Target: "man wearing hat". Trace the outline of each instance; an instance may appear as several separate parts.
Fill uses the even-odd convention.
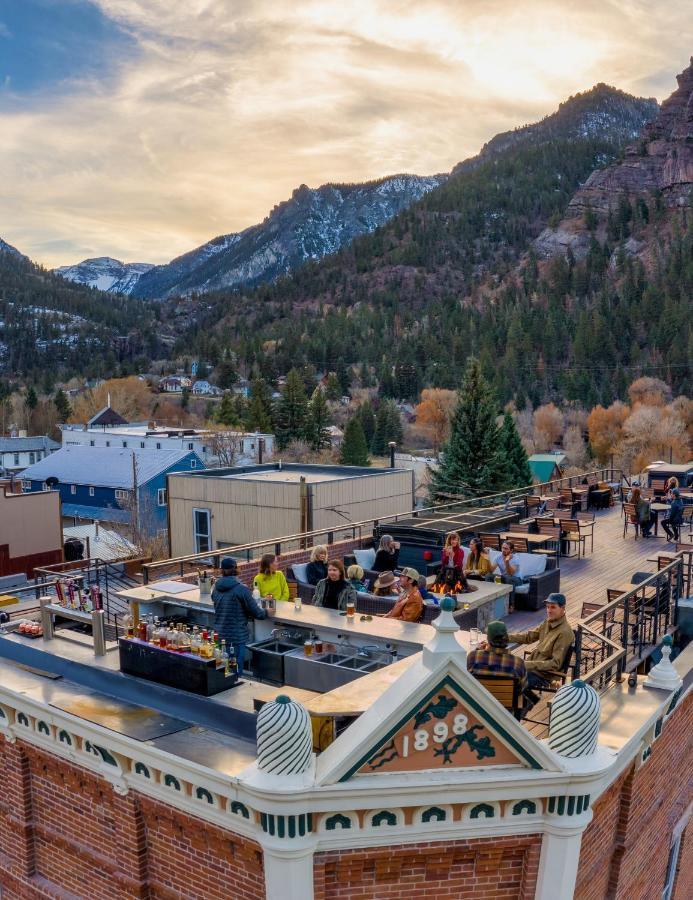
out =
[[[539,627],[525,632],[508,634],[508,641],[523,644],[536,643],[535,647],[524,660],[528,676],[526,695],[532,702],[537,702],[538,698],[531,689],[540,689],[548,686],[551,672],[562,670],[574,638],[573,630],[566,617],[566,596],[561,593],[551,593],[545,600],[547,618]]]
[[[524,691],[527,679],[525,663],[522,658],[507,650],[509,638],[506,626],[502,621],[494,621],[487,624],[487,640],[483,648],[472,650],[467,657],[467,668],[474,677],[489,675],[510,675],[519,682],[520,690]]]
[[[417,622],[421,617],[424,606],[423,599],[418,587],[419,572],[410,567],[402,569],[400,576],[400,585],[403,591],[393,607],[385,616],[391,618],[412,622]]]
[[[250,636],[248,622],[252,619],[266,619],[268,612],[257,605],[249,589],[237,577],[238,571],[236,559],[226,556],[221,563],[222,576],[215,583],[212,596],[215,612],[214,627],[221,639],[226,640],[228,649],[233,648],[237,661],[239,675],[242,675],[247,642]]]

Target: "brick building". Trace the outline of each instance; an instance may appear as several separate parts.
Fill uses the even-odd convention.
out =
[[[687,898],[692,893],[690,755],[692,647],[674,661],[680,681],[665,688],[615,686],[603,696],[597,750],[573,759],[560,755],[525,729],[466,671],[465,652],[450,622],[441,614],[434,639],[353,724],[299,774],[277,775],[260,768],[253,741],[196,730],[142,741],[108,728],[102,715],[88,715],[100,699],[67,682],[51,682],[0,660],[0,877],[4,898],[205,898],[354,900],[372,898],[537,898],[541,900]],[[461,738],[451,744],[439,729],[443,723]],[[473,722],[487,736],[476,742]],[[413,727],[413,744],[403,744]]]

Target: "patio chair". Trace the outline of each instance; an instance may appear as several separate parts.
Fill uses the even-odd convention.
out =
[[[500,533],[491,533],[479,532],[479,538],[481,541],[484,548],[500,550],[501,544]]]
[[[584,553],[586,537],[585,533],[581,532],[579,520],[575,519],[565,519],[561,521],[562,540],[568,549],[566,555],[570,555],[569,551],[571,543],[576,545],[577,549],[577,558],[579,559]]]
[[[524,706],[524,698],[520,688],[519,680],[509,675],[499,675],[486,674],[482,675],[474,675],[475,679],[487,689],[504,708],[511,712],[516,719],[521,720]]]
[[[622,507],[623,513],[623,537],[626,537],[629,526],[633,528],[636,541],[639,535],[639,528],[636,505],[629,502],[625,502]]]

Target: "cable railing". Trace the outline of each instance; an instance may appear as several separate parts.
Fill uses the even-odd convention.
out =
[[[375,526],[414,519],[435,521],[440,518],[483,510],[490,511],[508,512],[511,506],[517,506],[518,518],[529,515],[528,499],[538,494],[559,494],[562,489],[581,485],[593,476],[599,481],[621,484],[625,476],[621,469],[605,467],[529,486],[467,499],[453,500],[444,503],[393,514],[307,532],[302,532],[203,551],[142,564],[144,584],[157,577],[176,575],[183,577],[186,573],[186,567],[192,568],[213,566],[218,568],[223,557],[231,554],[238,559],[248,561],[270,551],[277,556],[297,550],[304,550],[320,543],[330,545],[344,541],[361,541],[372,538]],[[486,524],[470,522],[469,527]],[[498,524],[503,524],[500,515]]]

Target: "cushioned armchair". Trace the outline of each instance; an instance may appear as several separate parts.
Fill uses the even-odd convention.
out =
[[[539,610],[550,593],[560,591],[560,570],[555,559],[540,554],[526,553],[516,553],[515,555],[520,565],[520,576],[526,579],[525,583],[514,588],[515,603],[516,609]],[[489,550],[491,561],[496,562],[501,555],[499,551]]]

